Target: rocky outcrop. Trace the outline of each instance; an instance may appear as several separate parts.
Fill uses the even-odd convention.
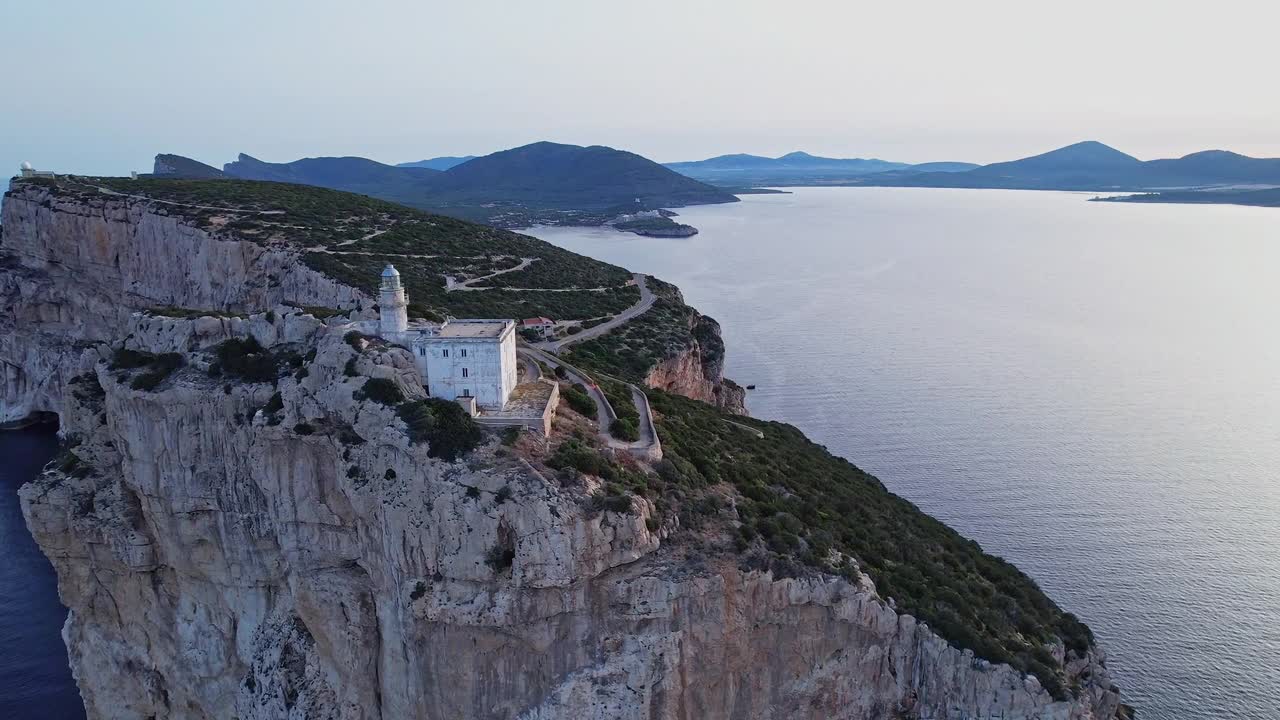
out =
[[[75,205],[44,196],[34,185],[5,199],[0,357],[7,363],[2,409],[9,417],[38,408],[59,413],[68,450],[20,494],[27,525],[57,570],[60,596],[70,610],[64,636],[89,718],[273,719],[560,718],[1020,718],[1102,720],[1115,716],[1119,701],[1098,653],[1067,668],[1081,694],[1057,703],[1030,677],[956,649],[881,598],[865,575],[856,582],[825,575],[783,577],[741,565],[715,541],[683,530],[638,496],[627,513],[601,510],[590,500],[597,481],[555,478],[493,439],[455,463],[432,456],[430,445],[412,443],[395,411],[357,393],[369,377],[393,380],[410,398],[424,394],[409,355],[394,346],[351,348],[338,318],[325,322],[281,302],[360,309],[359,294],[298,266],[287,252],[205,233],[168,217],[161,206],[115,196]],[[211,348],[225,340],[251,336],[268,349],[308,360],[272,385],[211,376]],[[182,365],[153,387],[138,390],[127,371],[111,369],[114,347],[179,355]],[[719,379],[718,331],[703,323],[696,350],[666,378],[676,384]],[[221,309],[222,317],[168,317],[134,312],[158,305]]]
[[[723,375],[725,350],[719,323],[709,317],[694,312],[690,320],[693,342],[687,347],[660,362],[647,373],[644,380],[647,386],[664,390],[707,402],[734,413],[746,415],[745,390]]]

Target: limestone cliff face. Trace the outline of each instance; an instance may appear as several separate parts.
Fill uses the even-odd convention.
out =
[[[213,719],[591,718],[1022,718],[1102,720],[1114,717],[1120,702],[1097,653],[1068,668],[1083,692],[1071,701],[1054,702],[1034,679],[957,650],[880,598],[867,578],[855,583],[828,576],[785,578],[740,567],[731,554],[707,550],[639,498],[628,513],[597,511],[589,500],[593,481],[562,483],[493,440],[456,463],[430,456],[430,446],[412,443],[391,408],[354,396],[368,376],[394,380],[410,397],[423,394],[408,354],[392,346],[358,352],[343,341],[343,328],[278,303],[359,307],[359,294],[298,266],[287,253],[200,232],[166,216],[160,206],[122,198],[63,205],[30,187],[5,199],[0,356],[7,366],[0,408],[11,419],[36,409],[58,412],[71,453],[20,491],[27,524],[57,570],[60,596],[71,611],[63,633],[89,717]],[[210,348],[228,338],[247,337],[312,359],[274,386],[209,377]],[[152,390],[138,390],[107,361],[120,344],[135,350],[181,354],[185,364]],[[132,310],[158,305],[245,310],[248,316],[188,319],[147,316]],[[720,361],[704,353],[696,361],[705,374]]]
[[[38,185],[23,184],[6,194],[0,216],[4,229],[0,257],[0,424],[42,411],[58,412],[65,381],[81,370],[77,361],[85,343],[120,339],[131,312],[158,306],[227,310],[266,309],[280,302],[354,309],[364,301],[361,294],[305,267],[290,253],[231,238],[213,236],[168,213],[164,204],[117,196],[102,196],[89,200],[67,200]]]
[[[689,321],[693,340],[690,346],[660,362],[646,374],[645,381],[646,386],[665,390],[710,403],[730,412],[746,415],[745,390],[723,374],[725,350],[719,323],[712,318],[694,312]]]

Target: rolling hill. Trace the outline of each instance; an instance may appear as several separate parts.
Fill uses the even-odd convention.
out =
[[[466,156],[444,156],[412,162],[401,163],[397,163],[395,167],[414,167],[425,168],[442,171],[446,170],[475,158],[477,156],[470,155]]]
[[[855,158],[847,159],[821,157],[798,151],[775,158],[746,154],[723,155],[699,161],[668,163],[667,167],[695,179],[726,187],[770,185],[816,185],[837,184],[872,174],[891,172],[909,172],[915,168],[912,164],[874,159]],[[930,171],[961,171],[979,167],[971,163],[928,163]]]
[[[219,170],[185,157],[164,154],[157,156],[155,177],[224,177],[303,184],[359,193],[417,208],[507,227],[526,226],[537,223],[597,225],[623,212],[700,204],[735,202],[737,198],[724,190],[693,180],[633,153],[600,146],[587,147],[541,142],[460,162],[442,171],[417,164],[394,166],[359,157],[314,157],[286,163],[269,163],[243,153]],[[422,163],[444,161],[440,158]]]
[[[1194,153],[1180,158],[1143,161],[1096,141],[1085,141],[1037,155],[1013,161],[996,163],[959,173],[911,172],[866,176],[858,184],[890,186],[1108,191],[1210,188],[1236,185],[1280,185],[1280,159],[1259,159],[1219,150]]]

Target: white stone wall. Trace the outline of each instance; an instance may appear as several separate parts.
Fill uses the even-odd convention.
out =
[[[514,332],[508,330],[499,338],[457,338],[423,337],[413,342],[413,352],[431,396],[451,400],[468,394],[476,398],[477,403],[481,408],[501,409],[517,383],[517,370]]]

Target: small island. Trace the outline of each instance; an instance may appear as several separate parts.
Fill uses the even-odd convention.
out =
[[[699,232],[694,226],[676,222],[670,218],[676,214],[668,210],[648,210],[630,214],[624,214],[607,223],[616,229],[622,231],[631,232],[642,236],[651,237],[681,238],[694,236]]]
[[[1091,198],[1091,201],[1102,202],[1199,204],[1228,204],[1259,207],[1280,207],[1280,187],[1260,189],[1184,190],[1155,192]]]

